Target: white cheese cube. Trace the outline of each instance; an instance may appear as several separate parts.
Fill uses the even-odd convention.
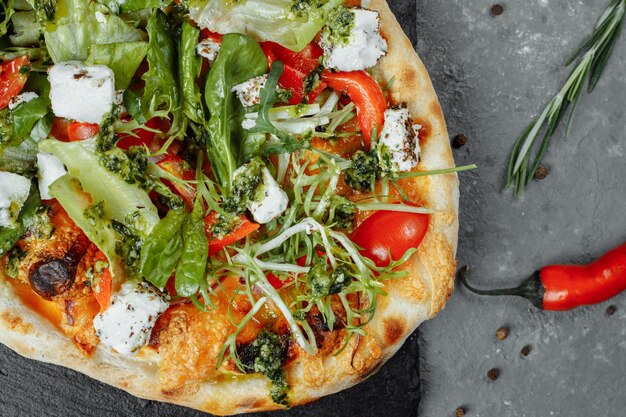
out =
[[[419,137],[420,125],[414,125],[409,113],[409,110],[405,107],[386,109],[384,126],[381,132],[377,148],[379,163],[382,169],[387,172],[402,172],[409,171],[418,164],[420,152]]]
[[[251,107],[260,103],[260,90],[264,87],[266,83],[268,78],[268,74],[267,74],[252,79],[239,84],[232,88],[232,92],[235,92],[240,100],[244,107]]]
[[[52,183],[67,173],[64,164],[56,157],[54,155],[43,152],[39,152],[37,155],[38,173],[38,180],[41,199],[48,200],[53,198],[49,193],[49,188]]]
[[[208,59],[211,62],[216,60],[221,46],[221,43],[209,38],[206,38],[199,42],[196,48],[197,54]]]
[[[22,176],[7,172],[0,172],[0,227],[10,226],[14,225],[25,202],[29,195],[31,184],[30,180]]]
[[[262,170],[263,179],[253,199],[248,206],[248,209],[251,213],[255,221],[260,224],[265,224],[270,222],[275,218],[280,215],[286,210],[289,203],[288,196],[273,177],[265,166]]]
[[[122,285],[119,293],[113,295],[109,307],[104,312],[97,315],[94,319],[94,325],[97,335],[102,343],[120,353],[126,355],[136,354],[149,340],[150,335],[158,317],[167,309],[169,305],[162,295],[145,282],[127,281]]]
[[[22,103],[28,102],[34,99],[40,97],[34,92],[25,92],[23,93],[13,97],[10,101],[8,105],[9,110],[13,110],[17,107]]]
[[[58,63],[49,69],[50,97],[53,112],[56,116],[89,123],[100,123],[104,115],[111,111],[115,96],[114,72],[109,68],[102,65],[87,66],[79,62]]]
[[[363,70],[375,66],[379,58],[385,55],[387,51],[387,43],[380,33],[380,19],[379,12],[365,9],[353,8],[346,11],[352,14],[352,22],[349,33],[343,35],[335,33],[332,28],[326,26],[322,32],[320,44],[324,50],[324,62],[326,67],[342,71],[354,71]],[[345,24],[346,20],[345,16],[340,20]],[[333,18],[328,24],[333,25]],[[345,8],[342,13],[346,13]]]

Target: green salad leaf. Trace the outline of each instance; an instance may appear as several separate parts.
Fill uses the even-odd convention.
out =
[[[203,206],[202,199],[197,199],[191,216],[188,216],[182,226],[182,237],[183,241],[182,250],[180,257],[180,261],[176,269],[175,282],[176,294],[186,297],[194,296],[201,288],[203,281],[206,281],[205,273],[207,264],[208,245],[208,241],[204,226]]]
[[[18,217],[16,225],[12,227],[0,227],[0,257],[9,251],[21,237],[33,224],[41,204],[40,195],[36,186],[32,186],[28,199],[25,202]]]
[[[93,64],[104,65],[110,68],[115,74],[115,89],[126,89],[130,83],[139,66],[146,55],[148,47],[148,43],[143,41],[137,41],[135,42],[123,42],[107,44],[98,44],[92,45],[89,56],[86,61],[87,64]]]
[[[219,54],[208,75],[205,90],[205,99],[207,107],[211,116],[207,125],[209,140],[207,144],[207,153],[215,173],[224,193],[228,195],[231,189],[232,176],[237,166],[237,157],[239,153],[239,145],[244,139],[246,134],[241,126],[245,113],[243,106],[231,91],[234,86],[248,80],[267,73],[267,60],[258,43],[246,35],[236,34],[229,34],[224,36]]]
[[[238,2],[219,0],[192,0],[189,7],[191,18],[198,23],[200,27],[206,27],[210,30],[219,33],[245,33],[263,41],[268,40],[278,43],[294,51],[300,51],[311,42],[327,21],[330,12],[336,7],[343,4],[345,0],[249,0]]]
[[[188,22],[184,22],[182,26],[182,31],[179,49],[179,73],[181,81],[181,87],[183,98],[183,112],[189,119],[196,123],[200,124],[204,123],[204,110],[202,102],[200,89],[196,81],[200,75],[202,64],[202,59],[196,52],[200,31]]]
[[[29,136],[35,124],[46,116],[49,110],[50,101],[46,95],[20,104],[12,111],[12,117],[13,135],[16,140],[22,140]]]

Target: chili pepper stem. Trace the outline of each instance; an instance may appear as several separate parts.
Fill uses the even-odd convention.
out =
[[[458,271],[457,276],[463,285],[465,287],[470,291],[479,295],[492,296],[518,296],[527,299],[537,307],[541,309],[543,308],[543,295],[545,290],[541,281],[539,271],[536,272],[530,277],[517,287],[493,290],[485,290],[476,288],[469,284],[467,280],[467,275],[470,267],[464,266]]]

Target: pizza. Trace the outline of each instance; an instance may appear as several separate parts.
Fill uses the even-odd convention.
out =
[[[453,290],[458,226],[458,180],[441,109],[427,72],[385,1],[303,0],[181,0],[170,3],[150,0],[29,0],[3,3],[0,36],[0,341],[23,356],[68,367],[143,398],[178,404],[220,415],[294,407],[353,386],[377,371],[419,325],[440,311]]]

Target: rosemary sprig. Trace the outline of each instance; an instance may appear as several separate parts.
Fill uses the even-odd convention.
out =
[[[588,92],[592,92],[596,86],[605,68],[615,43],[619,37],[626,9],[626,0],[611,0],[610,5],[600,18],[592,35],[586,39],[566,63],[566,68],[576,61],[576,65],[562,88],[554,98],[548,104],[538,118],[531,123],[517,140],[513,148],[508,169],[506,187],[513,187],[515,194],[522,194],[524,189],[533,179],[553,135],[566,113],[571,104],[572,107],[564,134],[566,140],[571,128],[574,114],[586,79],[588,79]],[[542,130],[544,134],[540,144],[532,156]]]

